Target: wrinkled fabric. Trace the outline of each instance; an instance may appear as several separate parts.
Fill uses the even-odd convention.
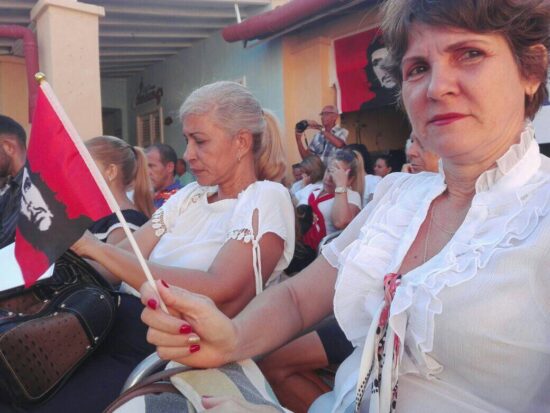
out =
[[[531,125],[527,125],[519,141],[496,163],[496,167],[482,174],[476,182],[476,193],[464,222],[450,241],[435,257],[404,275],[392,303],[389,324],[402,341],[400,357],[398,412],[450,411],[510,411],[519,412],[550,411],[550,396],[542,389],[550,387],[550,283],[548,275],[550,265],[550,160],[539,153]],[[374,200],[345,233],[322,252],[325,258],[339,270],[334,303],[336,318],[359,352],[345,362],[332,395],[333,411],[343,412],[354,397],[361,350],[375,314],[383,300],[383,278],[386,273],[396,272],[425,219],[431,202],[445,190],[445,175],[441,173],[391,174],[380,183]],[[421,389],[422,394],[412,399],[410,388]],[[415,404],[408,403],[413,399],[424,400]],[[351,241],[353,233],[358,239]]]

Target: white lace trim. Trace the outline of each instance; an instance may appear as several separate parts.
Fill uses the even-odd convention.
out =
[[[164,221],[164,211],[161,207],[152,215],[151,219],[152,227],[154,230],[155,236],[159,238],[163,236],[167,231],[167,227]]]
[[[479,269],[485,267],[495,251],[527,238],[536,228],[540,219],[550,213],[550,191],[537,190],[548,183],[549,177],[536,173],[540,165],[540,157],[531,126],[527,125],[519,144],[513,146],[497,163],[497,167],[481,175],[476,186],[477,192],[464,222],[448,245],[437,255],[423,265],[406,274],[393,299],[389,324],[405,345],[401,349],[401,373],[414,372],[430,375],[437,374],[443,367],[429,355],[433,348],[435,315],[443,312],[443,305],[438,296],[444,288],[457,286],[473,278]],[[421,224],[424,220],[431,201],[445,189],[444,175],[401,175],[372,212],[361,231],[362,236],[343,251],[340,257],[340,269],[335,298],[335,315],[349,339],[357,345],[363,344],[373,317],[383,300],[383,278],[385,274],[397,271]]]
[[[246,243],[252,243],[253,261],[253,267],[255,279],[256,291],[256,295],[260,294],[263,290],[262,264],[261,263],[261,252],[259,243],[259,239],[255,237],[251,229],[244,228],[242,229],[237,229],[230,231],[227,237],[227,240],[232,239],[245,242]]]

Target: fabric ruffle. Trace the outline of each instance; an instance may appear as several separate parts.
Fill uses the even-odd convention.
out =
[[[539,170],[541,159],[529,124],[518,142],[497,163],[497,167],[481,175],[476,184],[477,191],[465,220],[452,239],[441,252],[424,264],[405,274],[392,302],[389,323],[404,344],[401,350],[400,373],[415,372],[428,376],[441,372],[442,366],[428,354],[433,350],[435,316],[444,310],[439,295],[444,288],[457,286],[473,278],[480,268],[484,268],[495,253],[527,238],[537,227],[538,222],[550,212],[550,177]],[[430,203],[445,189],[444,174],[397,175],[391,186],[382,197],[361,231],[361,237],[346,248],[340,258],[340,268],[335,297],[335,314],[347,336],[354,345],[362,345],[373,317],[383,300],[383,278],[385,274],[397,271],[427,214]]]

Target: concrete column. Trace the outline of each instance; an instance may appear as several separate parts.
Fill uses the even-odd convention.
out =
[[[101,92],[100,81],[99,52],[99,18],[105,15],[104,8],[71,0],[39,0],[31,11],[31,19],[36,22],[40,70],[45,73],[47,78],[72,122],[83,139],[87,139],[102,134]]]

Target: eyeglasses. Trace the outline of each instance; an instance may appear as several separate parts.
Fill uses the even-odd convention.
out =
[[[323,116],[332,114],[336,114],[336,112],[322,112],[318,114],[320,115],[318,116]]]

